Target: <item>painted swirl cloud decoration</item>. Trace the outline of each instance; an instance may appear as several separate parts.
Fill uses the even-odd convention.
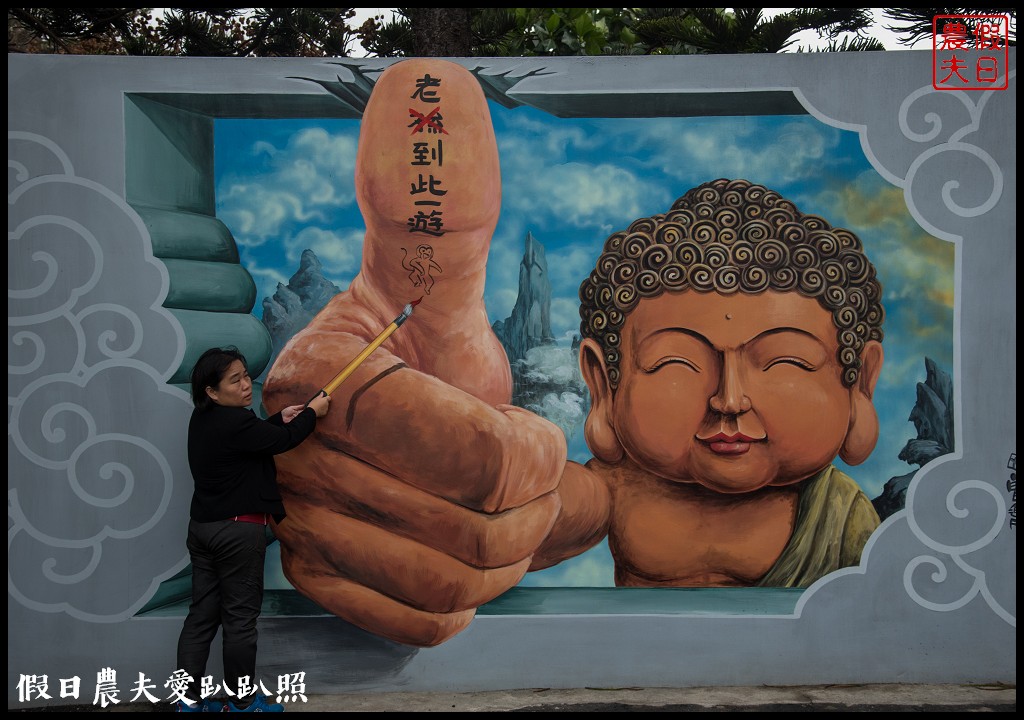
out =
[[[181,536],[191,483],[184,460],[184,432],[190,407],[186,393],[165,383],[181,361],[183,344],[181,327],[161,305],[168,284],[166,270],[152,255],[143,223],[122,198],[104,186],[76,175],[70,158],[52,140],[29,132],[9,132],[8,425],[10,462],[31,470],[8,478],[8,554],[20,560],[9,564],[8,591],[15,602],[41,612],[64,612],[86,621],[111,622],[129,617],[151,596],[158,583],[183,566]]]

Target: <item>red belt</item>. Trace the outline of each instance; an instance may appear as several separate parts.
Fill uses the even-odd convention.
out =
[[[232,519],[235,521],[257,523],[255,524],[268,525],[269,523],[267,513],[256,513],[254,514],[246,514],[234,516]]]

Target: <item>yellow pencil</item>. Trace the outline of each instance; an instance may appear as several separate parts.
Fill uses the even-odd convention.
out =
[[[321,396],[330,396],[366,359],[376,349],[411,316],[414,307],[420,303],[423,298],[419,299],[406,305],[401,314],[380,333],[351,361],[316,395],[311,400]]]

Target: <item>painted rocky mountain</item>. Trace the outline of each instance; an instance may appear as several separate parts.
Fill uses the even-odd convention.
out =
[[[267,366],[268,370],[285,344],[293,335],[306,326],[334,295],[340,292],[340,288],[324,276],[321,262],[312,250],[306,249],[301,255],[299,268],[286,285],[279,283],[273,297],[263,299],[263,322],[270,334],[272,342],[272,356]],[[266,369],[260,379],[266,375]]]
[[[908,441],[899,454],[899,459],[919,467],[938,457],[954,451],[954,425],[951,377],[929,358],[925,358],[926,374],[925,382],[917,384],[917,401],[908,418],[915,426],[917,437]],[[908,486],[917,469],[906,474],[894,477],[887,481],[881,494],[871,501],[882,520],[904,508]]]

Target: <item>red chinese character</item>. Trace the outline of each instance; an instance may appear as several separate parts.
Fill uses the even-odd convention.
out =
[[[422,133],[425,129],[430,133],[434,134],[438,133],[445,134],[449,134],[443,127],[443,117],[440,113],[440,108],[436,107],[429,114],[425,115],[411,108],[409,110],[409,115],[414,121],[407,126],[413,128],[411,134]]]
[[[965,50],[968,36],[968,30],[965,23],[959,21],[955,22],[948,22],[943,26],[941,50]]]
[[[991,49],[1003,49],[1005,46],[1001,23],[997,22],[993,23],[980,22],[976,28],[976,49],[980,50]]]
[[[964,84],[968,83],[967,79],[960,75],[959,70],[964,69],[968,66],[964,61],[959,59],[956,55],[952,55],[949,60],[944,60],[942,66],[942,70],[950,70],[949,74],[939,82],[946,83],[955,74]]]
[[[983,55],[978,58],[976,65],[976,77],[978,82],[993,83],[999,80],[999,61],[997,57]]]

